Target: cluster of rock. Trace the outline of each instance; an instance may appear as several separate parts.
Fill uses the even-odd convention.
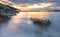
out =
[[[0,3],[0,13],[1,15],[10,16],[16,15],[16,12],[17,14],[20,10],[13,7],[7,6],[9,5],[5,5]],[[17,12],[17,10],[18,10],[18,11]]]
[[[12,16],[17,15],[15,14],[19,13],[20,10],[10,6],[2,4],[1,2],[0,5],[0,22],[6,20],[6,19],[11,17]]]
[[[34,24],[42,27],[46,27],[50,26],[51,22],[49,19],[43,20],[45,19],[40,19],[34,18],[30,18],[33,22]]]

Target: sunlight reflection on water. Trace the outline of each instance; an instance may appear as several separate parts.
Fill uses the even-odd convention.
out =
[[[1,26],[0,37],[60,37],[60,31],[59,31],[60,29],[59,28],[60,28],[60,25],[59,25],[60,24],[60,19],[59,19],[59,16],[60,16],[59,12],[58,13],[55,13],[48,17],[45,17],[49,19],[53,22],[50,27],[48,28],[48,32],[41,28],[40,28],[32,23],[31,20],[27,18],[20,18],[20,15],[17,15],[17,16],[13,16],[12,19],[8,23],[4,23],[4,25],[2,25],[2,27]],[[56,29],[58,29],[56,30]],[[24,13],[25,14],[25,13]],[[56,17],[56,18],[55,17]],[[5,25],[6,25],[6,26]],[[5,27],[4,26],[5,26]]]

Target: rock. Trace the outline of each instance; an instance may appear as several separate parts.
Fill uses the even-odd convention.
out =
[[[2,15],[9,16],[13,16],[19,13],[19,11],[22,11],[20,10],[15,8],[7,5],[2,4],[1,2],[0,5],[0,14]]]
[[[14,16],[20,12],[18,11],[22,11],[20,10],[15,8],[7,5],[5,5],[1,3],[0,4],[0,22],[6,21],[8,18],[11,18],[11,16]]]
[[[35,19],[33,22],[34,24],[42,27],[46,27],[50,26],[51,22],[51,21],[47,19],[48,20],[39,19]],[[33,20],[33,19],[32,18],[32,20]]]
[[[9,19],[9,17],[7,16],[0,15],[0,23],[1,23]]]

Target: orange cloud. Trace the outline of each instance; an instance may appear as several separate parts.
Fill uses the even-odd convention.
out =
[[[38,4],[34,4],[30,6],[27,7],[29,8],[44,8],[50,6],[54,5],[52,4],[54,3],[40,3]]]
[[[55,3],[43,3],[31,4],[26,4],[18,3],[14,3],[8,0],[4,0],[0,1],[0,3],[1,3],[14,7],[20,9],[22,11],[32,11],[30,10],[34,11],[32,9],[36,8],[34,9],[37,11],[36,9],[39,8],[45,8],[51,6],[55,5],[53,4]],[[39,10],[40,10],[41,9],[39,9]]]

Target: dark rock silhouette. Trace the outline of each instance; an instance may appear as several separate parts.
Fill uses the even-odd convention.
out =
[[[51,21],[47,19],[48,20],[39,19],[35,18],[37,19],[34,18],[31,18],[31,19],[35,25],[41,26],[42,27],[46,27],[50,26],[51,22]]]
[[[1,3],[0,4],[0,22],[2,22],[8,19],[9,18],[11,18],[11,16],[14,16],[20,12],[18,11],[22,11],[20,10],[15,8],[7,5],[5,5]]]
[[[0,23],[1,23],[8,20],[8,19],[12,19],[7,16],[0,15]]]

